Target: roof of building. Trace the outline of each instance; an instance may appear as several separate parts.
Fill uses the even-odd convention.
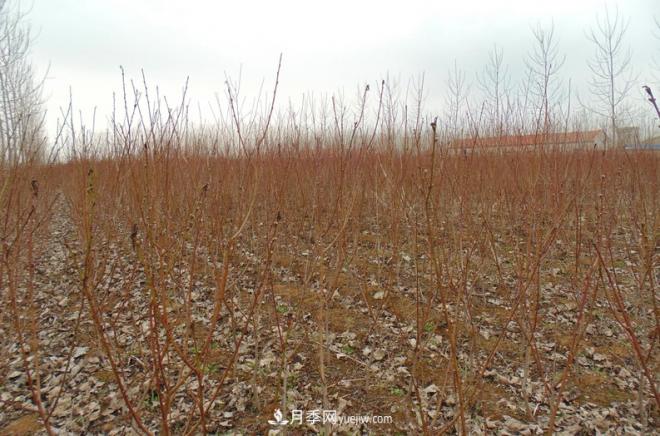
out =
[[[658,144],[649,144],[629,145],[630,144],[625,145],[625,149],[630,150],[660,150],[660,143]]]
[[[582,144],[586,144],[593,143],[603,131],[601,130],[593,130],[589,131],[583,131],[552,133],[546,133],[542,132],[537,134],[500,136],[495,137],[471,138],[458,139],[450,142],[450,147],[461,148],[516,146],[543,145]]]
[[[653,136],[655,137],[650,137],[641,142],[644,144],[660,144],[660,136]]]

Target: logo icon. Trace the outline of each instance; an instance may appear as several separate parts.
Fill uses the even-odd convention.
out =
[[[288,424],[289,422],[288,420],[284,419],[283,415],[280,409],[276,409],[273,415],[275,419],[273,420],[268,420],[268,423],[274,426],[284,426]]]

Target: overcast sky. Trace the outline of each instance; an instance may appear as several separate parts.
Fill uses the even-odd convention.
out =
[[[604,0],[536,0],[387,1],[262,1],[68,0],[34,0],[29,17],[36,40],[32,51],[34,61],[42,72],[49,65],[46,87],[51,130],[60,107],[66,106],[71,86],[75,105],[87,113],[97,106],[97,122],[103,122],[111,109],[113,92],[121,88],[120,65],[124,66],[128,77],[140,78],[140,69],[144,69],[149,83],[158,85],[172,100],[179,96],[186,77],[190,76],[190,98],[204,107],[214,100],[216,91],[222,93],[225,74],[236,78],[241,70],[243,96],[256,96],[260,85],[271,87],[279,54],[284,53],[279,102],[298,101],[302,94],[312,92],[318,96],[343,90],[348,95],[353,95],[358,86],[377,83],[387,75],[398,78],[404,87],[412,78],[424,73],[427,93],[426,107],[429,112],[442,113],[448,73],[455,60],[466,72],[470,81],[483,67],[494,44],[501,47],[513,79],[519,78],[524,68],[523,58],[532,46],[531,28],[536,25],[549,26],[553,21],[560,51],[567,55],[561,74],[565,81],[570,77],[575,88],[583,88],[588,77],[585,61],[594,52],[585,35],[605,6]],[[652,36],[658,31],[653,18],[660,20],[660,0],[607,1],[611,11],[617,9],[630,23],[627,40],[633,51],[633,66],[639,74],[640,84],[654,82],[651,57],[660,61],[660,40]]]

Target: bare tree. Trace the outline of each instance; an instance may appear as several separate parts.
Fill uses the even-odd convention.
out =
[[[485,99],[486,110],[490,119],[494,124],[495,133],[501,136],[505,119],[505,111],[508,106],[504,100],[509,96],[511,88],[509,75],[507,67],[503,63],[503,50],[495,45],[489,56],[489,59],[481,74],[477,76],[479,86],[484,95]]]
[[[631,66],[631,49],[624,45],[624,41],[629,22],[620,16],[617,8],[613,16],[606,6],[604,18],[597,17],[596,26],[589,31],[588,38],[593,44],[595,51],[592,59],[587,62],[592,74],[590,85],[590,90],[596,100],[597,108],[590,108],[601,116],[607,117],[610,131],[611,144],[617,144],[617,133],[618,119],[621,106],[634,84],[634,78]]]
[[[455,60],[453,68],[449,73],[447,84],[448,93],[447,100],[447,112],[446,117],[448,121],[450,137],[455,138],[461,136],[462,132],[461,117],[461,109],[466,106],[466,101],[469,90],[466,81],[465,72],[459,68]]]
[[[654,38],[658,43],[656,46],[656,53],[653,54],[654,76],[656,82],[660,85],[660,20],[656,17],[654,19],[655,25]]]
[[[557,75],[565,61],[565,56],[559,53],[558,44],[554,35],[554,22],[547,29],[539,25],[532,29],[535,44],[534,48],[528,55],[525,62],[528,69],[531,85],[530,92],[536,103],[535,121],[536,129],[548,130],[552,122],[550,106],[560,100],[561,83]]]
[[[0,0],[0,158],[3,163],[16,163],[43,159],[45,145],[44,124],[44,115],[42,100],[43,80],[37,80],[29,58],[29,52],[32,41],[29,27],[24,24],[25,14],[18,4],[11,4],[6,0]]]

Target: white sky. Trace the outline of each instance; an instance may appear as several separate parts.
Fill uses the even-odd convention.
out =
[[[129,78],[140,79],[140,69],[144,68],[149,84],[156,85],[173,101],[179,96],[186,78],[190,75],[190,97],[204,108],[215,99],[215,92],[223,93],[225,74],[235,78],[242,69],[242,94],[255,98],[263,79],[266,90],[271,88],[280,51],[283,55],[279,103],[298,101],[303,93],[330,94],[342,90],[350,96],[366,83],[376,84],[388,74],[399,79],[403,86],[421,73],[425,73],[427,96],[426,107],[429,112],[442,113],[448,73],[455,59],[472,82],[487,60],[494,43],[504,49],[504,59],[514,80],[522,75],[524,55],[532,48],[531,26],[554,23],[560,51],[566,54],[566,62],[561,72],[564,81],[571,77],[574,87],[583,88],[588,77],[586,61],[593,51],[585,35],[605,6],[604,0],[418,1],[271,1],[59,0],[34,0],[29,17],[36,40],[33,49],[33,59],[42,72],[50,64],[46,85],[49,114],[49,127],[53,128],[60,107],[67,106],[70,86],[75,106],[88,114],[97,106],[97,122],[102,124],[111,109],[113,91],[120,91],[121,79],[119,66],[123,65]],[[633,49],[633,66],[640,75],[637,90],[645,83],[659,84],[657,71],[654,82],[652,56],[660,62],[660,39],[654,38],[654,17],[660,21],[660,0],[620,0],[606,3],[630,21],[627,41]]]

